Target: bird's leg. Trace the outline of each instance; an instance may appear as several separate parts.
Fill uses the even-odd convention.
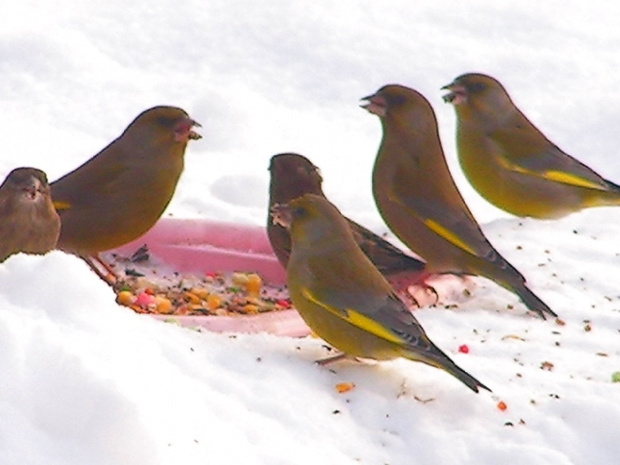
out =
[[[421,299],[424,303],[430,295],[433,301],[430,305],[434,305],[438,303],[439,299],[439,295],[435,287],[429,284],[425,281],[423,281],[417,285],[411,286],[407,289],[408,294],[419,304]],[[423,293],[423,296],[416,296],[416,291]]]
[[[409,286],[407,290],[419,303],[426,306],[439,304],[440,299],[455,302],[460,300],[464,297],[471,295],[471,289],[475,287],[475,283],[469,275],[453,273],[434,274],[430,273],[421,280]]]
[[[114,287],[118,280],[118,276],[114,270],[97,254],[95,254],[88,256],[79,255],[97,275],[104,281],[111,286]]]
[[[343,353],[340,353],[326,358],[320,359],[315,361],[316,364],[321,366],[325,366],[331,363],[347,358],[347,354]]]
[[[427,280],[432,279],[435,275],[427,273],[421,274],[418,273],[414,280],[406,279],[407,275],[396,275],[388,277],[389,281],[402,299],[407,303],[409,307],[413,309],[436,304],[439,299],[439,295],[435,287],[428,283]]]
[[[421,305],[417,298],[411,293],[406,289],[398,292],[398,295],[410,310],[420,309]]]
[[[354,360],[359,362],[360,360],[355,357],[352,356],[343,352],[341,352],[337,354],[326,358],[320,359],[315,361],[316,364],[321,366],[325,366],[334,362],[339,361],[345,359],[349,359]]]
[[[430,287],[433,291],[435,290],[424,282],[430,275],[423,271],[416,270],[415,272],[408,271],[393,273],[386,276],[386,278],[401,299],[411,310],[436,303],[437,298],[433,303],[428,301],[426,289]]]

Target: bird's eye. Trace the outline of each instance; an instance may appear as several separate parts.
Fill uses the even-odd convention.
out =
[[[167,126],[172,126],[174,121],[172,118],[169,118],[164,116],[160,116],[157,118],[157,122],[159,125],[169,127]]]
[[[389,100],[389,104],[394,106],[403,104],[406,100],[405,96],[401,95],[392,95]]]
[[[477,82],[478,83],[474,83],[469,86],[469,90],[472,92],[479,92],[483,91],[486,87],[487,86],[483,83]]]
[[[296,218],[302,218],[307,215],[307,210],[303,207],[298,207],[293,210],[293,216]]]

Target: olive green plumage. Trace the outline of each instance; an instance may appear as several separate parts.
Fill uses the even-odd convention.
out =
[[[273,219],[291,230],[292,249],[287,268],[288,287],[294,306],[312,330],[331,345],[351,356],[381,360],[386,360],[401,357],[425,363],[448,372],[474,391],[488,388],[456,365],[453,361],[430,341],[420,324],[397,296],[383,276],[358,246],[345,219],[331,203],[321,196],[307,194],[286,204],[272,207]]]
[[[526,286],[525,278],[505,259],[496,251],[487,239],[460,194],[448,168],[439,137],[435,115],[428,101],[418,91],[399,85],[387,85],[366,99],[369,103],[363,107],[380,117],[383,130],[383,136],[373,170],[373,194],[380,213],[386,223],[399,239],[427,262],[427,272],[479,275],[492,280],[518,295],[528,308],[545,319],[545,315],[558,316]]]
[[[189,117],[185,111],[177,107],[160,106],[143,111],[126,129],[122,135],[82,165],[51,184],[53,200],[62,220],[62,228],[57,248],[86,257],[108,249],[118,247],[139,237],[148,231],[160,217],[171,200],[184,166],[184,155],[188,140],[200,138],[191,128],[198,124]]]
[[[269,193],[269,205],[288,202],[307,193],[325,196],[322,190],[322,177],[317,167],[308,159],[301,155],[293,153],[283,153],[272,156],[269,169],[271,175]],[[423,275],[424,263],[411,256],[405,254],[392,244],[361,225],[347,218],[348,223],[358,244],[373,263],[384,275],[389,276],[399,274],[399,279],[404,278],[403,272],[413,272],[413,276],[407,274],[410,283],[412,278],[419,278]],[[287,229],[273,222],[268,217],[267,230],[269,239],[275,254],[282,265],[286,268],[291,247],[290,235]]]
[[[546,219],[557,218],[588,207],[620,204],[620,186],[605,179],[588,167],[563,151],[549,140],[514,104],[503,86],[494,78],[482,74],[471,73],[460,76],[443,88],[451,91],[443,98],[454,105],[457,118],[457,145],[459,162],[465,175],[474,188],[488,201],[497,207],[515,215]]]

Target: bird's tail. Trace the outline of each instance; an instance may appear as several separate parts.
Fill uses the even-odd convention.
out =
[[[546,314],[556,318],[558,315],[545,303],[528,288],[525,283],[520,283],[509,289],[517,294],[522,301],[528,308],[530,310],[535,312],[544,319],[546,319]]]
[[[614,183],[610,181],[606,180],[607,190],[601,191],[597,191],[595,195],[591,195],[586,201],[587,205],[595,207],[598,206],[615,206],[620,205],[620,185]]]
[[[619,185],[608,180],[606,180],[606,183],[610,186],[611,190],[616,191],[614,192],[620,193],[620,185]]]
[[[455,377],[473,391],[478,393],[480,388],[484,389],[490,392],[492,390],[478,380],[455,364],[449,357],[438,348],[431,343],[430,349],[423,352],[416,347],[403,347],[402,356],[409,359],[427,364],[445,371]]]

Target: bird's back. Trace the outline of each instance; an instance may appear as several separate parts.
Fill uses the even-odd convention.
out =
[[[88,254],[116,247],[135,239],[150,229],[162,214],[172,197],[183,168],[183,151],[176,153],[180,148],[152,149],[124,143],[116,140],[80,167],[51,184],[53,198],[62,220],[62,229],[57,248],[84,254]]]

